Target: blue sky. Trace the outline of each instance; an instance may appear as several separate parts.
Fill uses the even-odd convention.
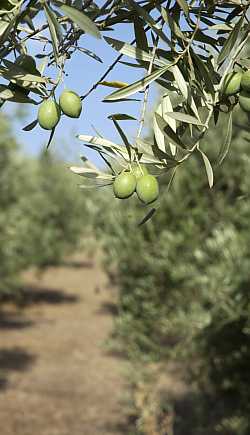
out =
[[[103,98],[115,89],[99,86],[84,102],[83,110],[80,118],[76,120],[64,117],[57,127],[55,137],[51,145],[51,149],[60,154],[66,162],[75,162],[79,161],[79,155],[83,153],[96,161],[96,154],[83,147],[80,141],[75,138],[76,134],[86,134],[95,135],[92,124],[104,137],[121,142],[118,138],[112,122],[106,117],[110,114],[115,113],[128,113],[138,118],[140,111],[140,102],[102,103]],[[84,94],[106,69],[109,64],[114,60],[118,53],[106,43],[104,39],[98,40],[88,35],[84,35],[81,40],[81,46],[93,51],[103,60],[103,64],[100,63],[83,54],[76,54],[67,62],[66,71],[68,75],[65,79],[64,83],[66,87],[75,91],[81,95]],[[15,122],[15,128],[18,139],[22,146],[22,150],[30,155],[37,155],[44,146],[48,140],[49,133],[38,126],[33,130],[29,132],[22,131],[22,127],[35,119],[38,107],[30,105],[24,105],[27,112],[26,118],[20,122]],[[114,69],[105,80],[118,80],[130,83],[145,75],[145,70],[132,68],[119,64]],[[133,26],[124,24],[117,27],[115,32],[106,32],[106,35],[125,41],[130,42],[133,38]],[[123,121],[122,124],[126,131],[131,139],[136,131],[137,125],[137,121]],[[30,54],[35,54],[38,48],[36,43],[32,42],[29,48]],[[13,103],[7,103],[3,108],[9,113],[13,113]],[[154,84],[150,93],[150,101],[152,102],[157,92]],[[64,86],[60,86],[57,95],[59,95]],[[131,61],[131,59],[124,57],[124,60]],[[136,94],[136,97],[141,98],[141,94]]]

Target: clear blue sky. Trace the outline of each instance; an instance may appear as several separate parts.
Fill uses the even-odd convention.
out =
[[[63,155],[65,161],[74,162],[79,161],[79,156],[82,152],[89,157],[90,156],[96,160],[96,154],[89,151],[83,146],[79,140],[75,138],[76,134],[86,134],[95,135],[92,124],[104,137],[121,142],[118,138],[112,123],[107,117],[111,113],[128,113],[138,118],[140,111],[140,102],[102,103],[103,98],[115,89],[100,86],[85,100],[81,118],[76,120],[64,117],[56,129],[56,133],[50,148]],[[94,51],[103,61],[103,64],[100,63],[83,54],[75,54],[67,63],[66,71],[69,75],[65,79],[65,86],[83,95],[106,69],[118,53],[106,43],[104,39],[98,40],[90,36],[84,35],[80,45]],[[15,127],[18,139],[22,146],[23,151],[31,155],[37,155],[45,145],[49,137],[49,133],[38,126],[33,130],[29,132],[22,131],[22,127],[35,119],[37,111],[37,106],[25,105],[27,112],[26,119],[15,123]],[[145,70],[139,70],[118,64],[114,70],[109,75],[106,80],[118,80],[130,83],[145,75]],[[125,41],[130,42],[133,38],[133,27],[130,25],[118,25],[115,32],[106,32],[106,35]],[[132,139],[137,127],[136,121],[123,121],[122,124]],[[31,54],[37,53],[37,43],[32,42],[29,48]],[[13,109],[13,103],[8,103],[3,107],[9,114]],[[156,89],[153,84],[153,89],[150,95],[151,103],[156,94]],[[136,94],[136,98],[141,98],[141,94]],[[133,61],[127,57],[124,57],[124,60]],[[58,94],[64,88],[62,87],[58,89]]]

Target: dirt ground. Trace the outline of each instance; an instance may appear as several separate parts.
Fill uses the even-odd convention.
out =
[[[50,268],[40,277],[30,270],[25,276],[25,298],[27,305],[21,310],[15,310],[11,307],[4,308],[0,315],[0,435],[110,435],[123,433],[126,423],[122,402],[125,390],[123,374],[123,360],[107,352],[104,344],[112,329],[112,314],[115,309],[114,302],[115,295],[113,291],[108,290],[105,276],[98,264],[79,258],[66,264],[62,267]]]

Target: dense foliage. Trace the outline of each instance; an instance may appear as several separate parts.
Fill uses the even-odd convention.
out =
[[[2,106],[7,102],[17,102],[38,105],[37,119],[24,129],[30,131],[38,124],[44,129],[51,131],[49,143],[59,122],[63,122],[62,114],[77,119],[81,113],[83,101],[101,85],[117,89],[103,99],[105,103],[123,102],[123,111],[118,114],[114,108],[108,117],[120,136],[122,145],[99,136],[79,135],[80,139],[89,147],[104,157],[111,172],[103,171],[85,159],[83,167],[71,169],[76,173],[91,179],[93,186],[113,184],[120,171],[132,172],[132,165],[151,164],[157,175],[163,175],[187,162],[192,155],[197,154],[207,173],[209,187],[213,186],[213,170],[210,159],[202,145],[202,140],[209,134],[211,118],[216,124],[222,115],[227,128],[224,135],[219,138],[217,146],[217,162],[221,163],[228,152],[232,135],[232,114],[238,105],[246,112],[250,112],[250,84],[249,59],[243,52],[249,37],[248,2],[239,0],[222,1],[160,0],[154,1],[108,0],[95,3],[87,0],[3,0],[0,6],[0,101]],[[107,44],[119,53],[117,57],[95,83],[80,96],[75,90],[60,91],[61,86],[67,79],[65,67],[76,52],[84,55],[85,61],[102,63],[103,59],[84,45],[86,33],[101,40],[100,44]],[[149,87],[154,81],[163,88],[162,98],[154,114],[153,122],[154,136],[151,141],[143,141],[142,136],[148,99]],[[151,203],[158,206],[158,179],[146,178],[135,190],[139,199],[151,207]],[[137,74],[144,70],[140,79],[130,84],[117,80],[115,68],[118,63]],[[119,30],[121,24],[126,26],[130,42],[108,37],[107,32]],[[120,121],[137,122],[137,131],[134,138],[127,138]],[[126,101],[141,102],[137,117],[126,112]],[[145,195],[144,189],[150,179],[156,194]],[[112,83],[105,80],[112,70],[114,75]],[[34,41],[33,47],[34,57],[30,56],[31,46]],[[135,94],[136,98],[129,98]]]
[[[0,294],[11,292],[17,283],[18,273],[28,266],[32,265],[40,267],[60,262],[64,256],[76,249],[80,242],[83,232],[87,230],[88,220],[82,193],[78,191],[70,173],[65,169],[61,163],[47,153],[42,153],[40,158],[32,160],[21,156],[18,151],[18,146],[11,132],[8,119],[2,115],[0,119],[0,201],[1,205],[0,218]]]
[[[120,290],[119,315],[116,324],[116,335],[130,359],[137,362],[161,361],[182,358],[202,385],[201,393],[191,407],[188,426],[186,418],[180,428],[177,424],[176,433],[190,435],[203,434],[202,425],[213,433],[220,430],[223,434],[246,435],[250,432],[249,407],[250,316],[249,277],[250,264],[249,239],[250,230],[249,179],[250,163],[248,118],[238,113],[235,119],[233,144],[229,159],[220,167],[216,167],[216,182],[213,191],[207,190],[205,176],[201,178],[198,159],[192,159],[185,170],[177,171],[172,187],[164,197],[161,207],[153,219],[143,226],[136,226],[142,212],[135,203],[120,203],[107,214],[99,215],[98,221],[102,231],[100,235],[107,255],[106,265],[111,275],[116,271],[116,280]],[[222,122],[203,145],[214,156],[219,136],[225,127]],[[205,390],[216,395],[204,404]],[[166,189],[163,182],[162,190]]]

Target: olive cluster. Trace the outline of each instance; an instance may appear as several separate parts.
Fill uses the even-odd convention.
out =
[[[239,103],[241,108],[246,112],[250,112],[250,70],[243,72],[237,72],[233,71],[226,76],[224,81],[222,91],[223,95],[227,96],[231,96],[239,93]]]
[[[138,198],[145,204],[149,204],[153,202],[158,198],[159,194],[159,186],[157,178],[149,173],[147,168],[143,165],[135,164],[131,170],[125,170],[120,173],[115,179],[113,184],[113,188],[114,194],[117,198],[121,199],[125,199],[131,197],[136,190]]]
[[[54,98],[47,99],[43,101],[39,108],[38,113],[38,120],[39,124],[42,128],[47,130],[51,130],[56,127],[60,119],[61,115],[61,111],[69,117],[73,118],[77,118],[80,116],[82,109],[82,103],[80,98],[78,94],[73,91],[65,89],[61,94],[59,100],[59,105]]]

